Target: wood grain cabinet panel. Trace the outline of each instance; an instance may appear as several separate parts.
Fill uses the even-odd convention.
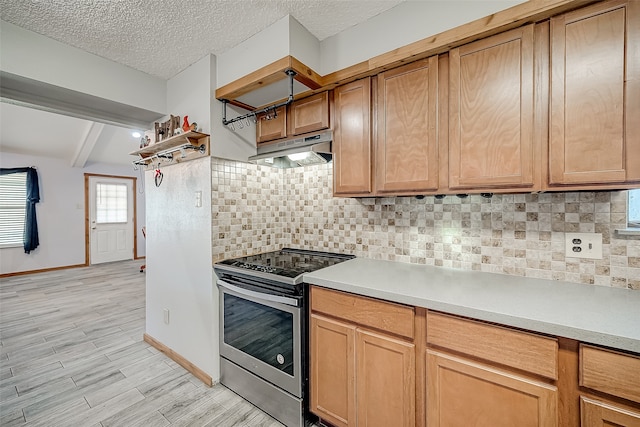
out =
[[[375,151],[376,173],[376,189],[378,194],[419,194],[432,192],[438,189],[439,166],[437,130],[438,82],[438,60],[436,56],[409,64],[382,73],[377,76],[377,129]]]
[[[406,427],[423,426],[423,420],[416,420],[416,405],[424,406],[424,402],[416,403],[416,344],[413,339],[405,340],[384,330],[385,324],[395,331],[396,326],[409,322],[412,327],[401,326],[402,335],[414,335],[414,308],[311,286],[310,367],[311,412],[336,426],[351,426],[384,427],[393,426]],[[373,324],[379,329],[375,331],[367,328],[365,324]],[[381,320],[375,321],[376,313]]]
[[[399,304],[348,293],[313,286],[311,303],[311,307],[314,312],[321,312],[353,323],[404,337],[412,340],[414,336],[414,319],[415,311],[414,307]]]
[[[256,141],[258,144],[284,138],[287,136],[287,116],[285,107],[281,107],[276,110],[277,114],[275,118],[267,119],[267,114],[258,115],[256,119]]]
[[[608,403],[598,401],[584,397],[580,397],[581,427],[640,427],[640,412],[624,409]]]
[[[297,135],[329,128],[330,124],[329,107],[329,92],[325,91],[299,100],[293,101],[291,104],[288,112],[289,116],[289,135]]]
[[[595,188],[609,184],[640,181],[640,54],[640,2],[615,0],[599,3],[551,19],[551,86],[549,160],[550,185],[590,184]]]
[[[333,144],[334,196],[358,196],[371,195],[373,190],[372,169],[371,111],[371,78],[366,78],[335,88],[334,93],[334,117]]]
[[[472,425],[478,427],[557,427],[557,390],[554,386],[515,375],[509,372],[495,369],[475,362],[427,349],[427,425],[431,427],[460,427]]]
[[[558,378],[558,340],[530,333],[440,313],[429,311],[427,315],[427,343],[432,346],[436,346],[537,375],[554,380]]]
[[[346,324],[316,315],[311,314],[310,366],[310,409],[317,415],[339,427],[356,426],[355,388],[355,326]]]
[[[640,357],[587,345],[580,344],[580,385],[595,390],[640,403]]]
[[[482,189],[519,187],[528,189],[534,186],[534,103],[534,25],[520,28],[450,50],[449,89],[449,189]]]
[[[386,427],[390,426],[405,427],[415,427],[415,345],[382,335],[358,329],[356,333],[357,351],[357,378],[356,382],[357,398],[357,425],[365,427]]]

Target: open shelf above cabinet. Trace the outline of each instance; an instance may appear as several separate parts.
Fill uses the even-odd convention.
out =
[[[156,165],[161,163],[165,165],[169,164],[178,163],[202,157],[209,156],[210,140],[210,135],[194,131],[190,131],[166,139],[159,142],[129,153],[131,155],[138,156],[138,159],[133,161],[133,165],[142,165],[146,168],[150,168],[152,164]]]

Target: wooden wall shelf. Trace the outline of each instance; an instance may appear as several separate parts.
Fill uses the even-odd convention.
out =
[[[139,156],[138,160],[133,161],[134,165],[142,165],[146,168],[150,168],[152,163],[173,164],[208,156],[210,152],[210,135],[199,132],[190,131],[166,139],[159,142],[129,153],[130,155]]]

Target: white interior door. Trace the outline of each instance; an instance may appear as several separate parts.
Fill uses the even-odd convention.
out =
[[[130,260],[134,258],[133,249],[134,245],[133,192],[132,180],[127,179],[93,176],[89,177],[89,221],[90,265],[123,260]]]

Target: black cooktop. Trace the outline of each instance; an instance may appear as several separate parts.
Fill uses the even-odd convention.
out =
[[[284,277],[295,278],[305,273],[311,272],[354,258],[354,255],[350,255],[286,248],[281,250],[221,261],[216,265],[225,265],[244,270],[248,273],[252,271],[271,274]]]

